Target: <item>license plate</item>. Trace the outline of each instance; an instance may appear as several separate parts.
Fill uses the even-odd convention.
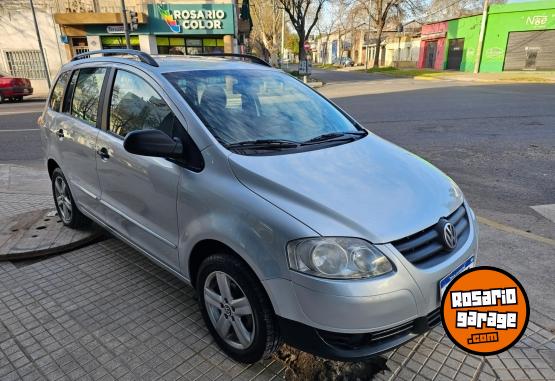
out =
[[[441,279],[439,283],[440,295],[440,301],[443,296],[443,294],[448,286],[456,276],[468,269],[469,269],[475,266],[475,259],[472,255],[472,257],[468,258],[465,262],[460,265],[449,274],[445,277]]]

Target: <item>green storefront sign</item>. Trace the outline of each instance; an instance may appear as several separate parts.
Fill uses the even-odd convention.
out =
[[[490,5],[489,9],[486,30],[484,38],[480,68],[480,72],[498,72],[503,71],[510,32],[534,31],[555,29],[555,0]],[[481,25],[482,15],[477,15],[448,21],[447,40],[464,39],[464,47],[460,71],[473,72],[476,58],[476,52]],[[445,68],[447,62],[449,41],[445,45]]]
[[[207,35],[233,35],[235,30],[234,19],[235,21],[234,8],[232,4],[170,4],[166,5],[154,4],[148,4],[148,14],[149,18],[148,22],[150,33],[155,34]]]

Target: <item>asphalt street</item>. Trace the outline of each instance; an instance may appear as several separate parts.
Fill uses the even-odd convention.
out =
[[[373,132],[421,156],[444,171],[457,182],[480,218],[482,237],[479,263],[493,265],[507,269],[520,278],[530,296],[534,310],[546,317],[555,317],[555,285],[553,281],[555,270],[555,224],[546,213],[541,214],[531,207],[555,204],[555,85],[529,84],[475,84],[446,81],[421,81],[410,79],[395,79],[384,76],[359,73],[315,70],[313,75],[327,84],[318,90],[330,98]],[[35,167],[41,165],[42,154],[36,120],[43,106],[41,102],[25,102],[17,104],[0,104],[0,163],[16,163]]]

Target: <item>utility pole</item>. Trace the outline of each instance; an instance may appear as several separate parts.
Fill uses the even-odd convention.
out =
[[[474,74],[477,74],[479,72],[483,47],[483,43],[487,21],[488,13],[488,0],[484,0],[482,19],[481,26],[476,54],[475,59]]]
[[[40,35],[36,16],[34,7],[33,0],[29,0],[29,3],[31,8],[34,24],[36,34],[42,61],[43,69],[45,71],[45,75],[47,82],[48,88],[52,87],[51,86],[50,76],[42,43]]]
[[[280,62],[283,63],[284,58],[285,34],[285,10],[286,9],[282,8],[282,16],[281,35],[281,41],[280,54],[281,58]]]
[[[372,8],[371,0],[367,0],[369,1],[368,6],[368,40],[366,46],[366,53],[365,68],[367,71],[368,67],[368,63],[370,59],[370,43],[371,28],[372,14],[371,16],[372,10],[371,6]]]
[[[125,6],[125,0],[121,0],[121,13],[122,19],[125,35],[126,41],[126,45],[127,49],[131,49],[130,39],[129,26],[127,20],[127,12]]]

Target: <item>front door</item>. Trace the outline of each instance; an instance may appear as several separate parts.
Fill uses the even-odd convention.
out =
[[[447,70],[459,70],[462,62],[464,47],[464,39],[462,38],[460,39],[453,39],[449,40],[448,54],[447,63]]]
[[[182,171],[181,167],[163,158],[141,156],[129,153],[123,148],[123,139],[130,131],[146,129],[159,129],[171,135],[179,123],[153,83],[149,83],[141,77],[129,71],[118,69],[115,74],[109,107],[109,116],[106,120],[107,128],[99,133],[97,141],[97,168],[101,189],[101,203],[106,223],[138,246],[163,263],[175,269],[179,269],[178,254],[177,191]]]
[[[429,41],[426,43],[425,58],[425,68],[434,68],[435,64],[436,55],[437,49],[437,41]]]

